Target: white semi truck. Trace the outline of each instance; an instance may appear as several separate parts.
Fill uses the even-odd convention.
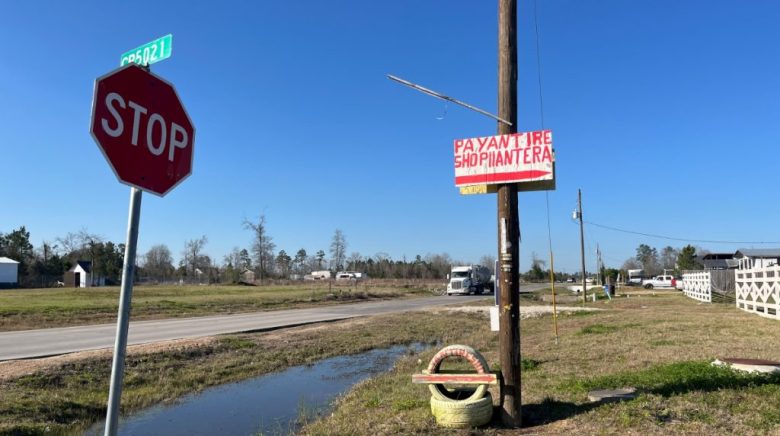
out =
[[[488,268],[480,265],[469,265],[467,266],[453,266],[449,277],[449,281],[447,285],[447,295],[459,294],[463,295],[472,294],[478,294],[493,291],[493,284],[491,280],[491,273]]]

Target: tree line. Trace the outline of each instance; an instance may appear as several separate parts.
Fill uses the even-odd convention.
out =
[[[657,249],[646,244],[641,244],[637,247],[635,256],[626,260],[621,267],[625,274],[630,269],[643,269],[646,276],[653,276],[661,274],[666,271],[675,275],[680,275],[682,271],[691,270],[697,270],[703,268],[698,257],[708,254],[707,250],[690,245],[687,245],[679,249],[669,246],[663,247],[659,252]]]
[[[185,241],[177,264],[174,260],[173,250],[165,244],[156,244],[144,253],[139,253],[136,260],[136,281],[163,283],[183,282],[190,283],[237,283],[248,280],[250,271],[256,281],[262,282],[272,279],[300,279],[314,271],[324,270],[361,272],[371,278],[426,279],[445,279],[453,266],[464,263],[453,259],[447,253],[418,255],[413,258],[394,259],[383,251],[370,256],[348,251],[347,236],[339,229],[334,231],[329,247],[311,253],[304,248],[289,252],[276,246],[268,231],[265,216],[261,215],[255,220],[244,219],[242,226],[249,234],[247,247],[235,247],[220,259],[205,254],[209,238],[203,235]],[[7,233],[0,232],[0,257],[8,257],[19,262],[19,285],[23,287],[52,287],[63,281],[64,274],[79,261],[92,262],[93,281],[113,285],[120,283],[124,258],[124,244],[114,242],[83,229],[34,246],[30,239],[30,233],[24,225]],[[480,262],[492,270],[494,257],[484,255]]]
[[[117,244],[83,230],[60,237],[53,241],[45,241],[38,247],[34,247],[30,240],[30,233],[24,225],[8,233],[0,233],[0,257],[7,257],[19,262],[18,269],[19,285],[25,287],[47,287],[54,286],[62,280],[64,273],[81,260],[91,261],[93,276],[97,279],[102,279],[108,284],[119,283],[124,259],[124,243]]]

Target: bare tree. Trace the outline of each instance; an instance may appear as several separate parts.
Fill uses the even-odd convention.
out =
[[[629,271],[627,270],[638,269],[642,269],[642,265],[633,257],[628,259],[623,263],[622,268],[624,270]]]
[[[679,253],[678,250],[670,246],[667,246],[662,249],[660,256],[660,261],[662,269],[676,269],[677,258]]]
[[[73,265],[76,261],[89,259],[92,265],[93,273],[93,280],[96,278],[94,272],[99,271],[99,254],[101,247],[104,243],[104,238],[100,235],[89,233],[84,227],[77,232],[69,232],[64,237],[55,239],[62,248],[65,256]]]
[[[151,247],[143,256],[143,267],[146,275],[160,281],[165,281],[171,278],[175,269],[173,265],[173,260],[170,249],[164,244],[159,244]]]
[[[337,229],[334,234],[330,246],[331,262],[333,270],[342,270],[344,267],[344,263],[346,256],[347,243],[344,235],[341,230]]]
[[[96,234],[90,234],[84,227],[77,232],[69,232],[64,237],[56,238],[56,241],[63,250],[65,255],[69,255],[77,257],[87,257],[89,253],[89,247],[104,242],[104,238]]]
[[[198,277],[197,271],[206,272],[201,268],[206,266],[210,267],[210,257],[201,254],[203,248],[208,241],[207,235],[203,235],[200,239],[189,240],[185,242],[185,247],[182,253],[182,263],[189,276],[192,278]]]
[[[479,264],[487,268],[491,271],[492,274],[495,274],[495,265],[496,257],[493,255],[483,255],[480,259]]]
[[[354,270],[358,270],[359,269],[359,265],[363,262],[363,259],[359,252],[352,252],[347,259],[347,265],[348,269]]]
[[[272,241],[272,238],[267,234],[266,223],[266,219],[264,215],[260,215],[256,223],[244,218],[243,224],[244,228],[253,232],[252,248],[261,283],[264,278],[273,267],[275,245]]]
[[[427,254],[425,257],[425,261],[429,264],[433,274],[437,278],[443,278],[450,273],[451,268],[454,262],[453,261],[449,254],[445,253],[439,254]]]
[[[233,247],[230,253],[224,256],[223,263],[227,266],[228,264],[237,269],[242,269],[242,255],[241,251],[243,251],[238,247]]]
[[[223,270],[227,279],[235,284],[241,280],[241,274],[244,268],[244,256],[242,252],[247,252],[235,246],[230,253],[224,256],[223,261]]]

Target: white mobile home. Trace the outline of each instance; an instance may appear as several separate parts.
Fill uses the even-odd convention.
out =
[[[332,278],[332,275],[331,271],[327,270],[324,270],[320,271],[313,271],[311,272],[311,276],[316,280],[328,280]]]
[[[18,268],[19,262],[9,258],[5,257],[0,257],[0,287],[16,287],[18,284]]]

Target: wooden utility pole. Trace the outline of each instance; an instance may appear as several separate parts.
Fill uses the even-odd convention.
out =
[[[585,262],[584,239],[583,217],[582,206],[581,193],[581,189],[578,189],[578,215],[580,227],[581,256],[581,263],[582,285],[582,301],[584,305],[586,301],[586,277]]]
[[[520,335],[519,324],[519,226],[517,188],[516,184],[500,184],[497,191],[498,209],[498,255],[501,271],[499,333],[500,362],[503,378],[501,421],[504,425],[518,428],[521,424]],[[509,121],[511,125],[498,122],[498,135],[517,133],[517,0],[499,0],[498,13],[498,116]]]

